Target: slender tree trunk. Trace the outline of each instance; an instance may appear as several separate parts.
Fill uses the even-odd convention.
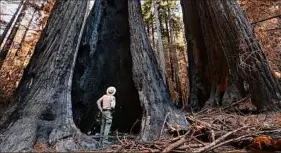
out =
[[[25,39],[26,37],[32,22],[33,22],[34,16],[35,18],[36,10],[34,10],[34,13],[33,11],[32,16],[27,25],[23,35],[22,38],[21,42],[20,43],[19,47],[16,51],[15,56],[18,56],[18,53],[22,48],[25,41]]]
[[[36,46],[35,51],[30,63],[26,69],[18,89],[16,98],[17,106],[15,111],[4,125],[6,128],[1,131],[3,138],[0,145],[0,152],[30,151],[33,145],[38,141],[48,142],[55,147],[57,151],[71,151],[79,149],[76,143],[81,144],[87,140],[86,138],[80,139],[82,135],[76,127],[73,121],[72,113],[71,96],[72,76],[79,44],[82,35],[83,23],[85,23],[88,1],[79,1],[67,0],[63,1],[57,0],[46,27],[43,31],[40,39]]]
[[[133,79],[138,92],[141,105],[143,109],[143,115],[141,128],[140,139],[145,141],[154,140],[161,134],[161,127],[164,123],[165,116],[167,115],[168,121],[172,124],[177,122],[178,125],[187,126],[187,122],[181,113],[178,118],[177,115],[178,113],[172,105],[167,88],[165,85],[160,73],[157,69],[157,65],[155,57],[153,56],[153,52],[148,39],[145,33],[144,25],[142,19],[140,6],[140,2],[137,0],[128,0],[129,13],[129,17],[130,35],[131,44],[130,48],[132,57],[133,65]]]
[[[18,18],[20,13],[23,8],[25,1],[23,1],[25,0],[21,1],[16,10],[16,11],[11,19],[7,25],[5,29],[0,38],[0,50],[2,50],[2,46],[4,45],[5,39],[8,39],[5,37],[7,37],[16,24],[15,24]]]
[[[166,80],[166,68],[165,64],[164,49],[162,38],[161,31],[161,26],[159,18],[159,5],[160,1],[156,0],[153,2],[154,8],[154,16],[156,24],[157,36],[157,41],[158,47],[156,51],[157,55],[156,53],[156,58],[158,63],[161,75],[163,79],[164,80]],[[165,85],[166,83],[166,81],[164,81]]]
[[[165,13],[165,26],[166,30],[165,28],[166,32],[165,32],[168,42],[170,42],[170,36],[169,32],[168,19],[167,15]]]
[[[169,6],[169,0],[167,0],[168,6],[168,26],[170,39],[169,46],[169,50],[171,58],[171,64],[173,72],[172,77],[174,81],[176,84],[176,90],[179,95],[178,103],[177,104],[181,107],[183,106],[182,95],[181,85],[179,75],[179,66],[178,61],[177,46],[175,44],[175,37],[174,32],[172,26],[173,23],[172,23],[170,7]]]
[[[2,49],[1,47],[0,56],[0,68],[1,68],[12,45],[15,37],[22,21],[23,17],[25,16],[26,10],[26,5],[24,0],[22,4],[19,4],[23,6],[20,7],[19,16],[18,14],[16,18],[15,16],[15,23],[13,27],[12,26],[11,31],[6,41],[4,39],[4,44]]]

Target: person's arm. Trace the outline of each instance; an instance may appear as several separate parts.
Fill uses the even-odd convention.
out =
[[[102,110],[101,103],[103,99],[103,95],[100,99],[99,98],[97,102],[98,108],[102,113]]]
[[[114,109],[116,104],[116,101],[114,96],[112,96],[111,103],[111,108]]]

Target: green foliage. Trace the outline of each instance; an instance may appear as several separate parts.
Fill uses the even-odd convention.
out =
[[[167,31],[166,30],[167,28],[165,24],[165,21],[169,22],[171,27],[172,28],[168,30],[173,30],[177,37],[182,28],[181,22],[182,18],[181,13],[180,15],[179,9],[180,5],[178,1],[170,0],[161,0],[159,4],[159,9],[158,7],[159,14],[159,18],[162,22],[161,23],[161,28],[162,36],[165,36]],[[150,27],[152,27],[154,22],[153,20],[154,14],[154,9],[153,4],[154,0],[144,0],[146,1],[142,2],[142,11],[144,23],[148,25]],[[168,21],[169,17],[170,15],[170,21]]]
[[[151,19],[153,19],[153,15],[151,9],[152,11],[152,0],[145,0],[143,4],[142,5],[142,9],[143,19],[146,24],[152,25],[153,20]]]

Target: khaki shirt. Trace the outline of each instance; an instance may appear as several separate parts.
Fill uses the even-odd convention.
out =
[[[115,103],[116,105],[115,98],[115,97],[111,95],[103,95],[97,102],[98,107],[101,112],[103,109],[111,109],[115,108]],[[102,101],[102,106],[101,104]]]

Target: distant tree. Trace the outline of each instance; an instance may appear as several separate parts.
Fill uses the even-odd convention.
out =
[[[3,33],[0,38],[0,69],[2,66],[3,62],[5,59],[7,55],[10,48],[11,48],[12,44],[23,18],[25,14],[26,8],[26,0],[22,0],[24,1],[21,1],[16,11],[10,21],[7,25]]]
[[[161,30],[161,25],[159,17],[159,6],[160,2],[159,0],[155,0],[154,2],[153,0],[154,14],[154,19],[156,24],[157,40],[157,46],[158,46],[156,50],[155,49],[156,57],[157,61],[159,66],[160,72],[165,83],[166,83],[166,66],[165,62],[164,49]]]

